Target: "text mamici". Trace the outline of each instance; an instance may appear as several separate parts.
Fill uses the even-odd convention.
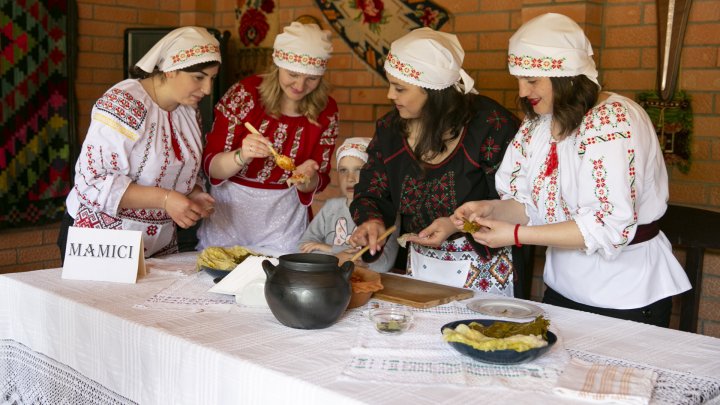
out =
[[[133,246],[127,245],[111,245],[97,244],[69,243],[70,247],[68,254],[70,256],[104,258],[108,258],[133,259]]]

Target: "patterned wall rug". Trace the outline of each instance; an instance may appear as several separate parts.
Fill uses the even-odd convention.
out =
[[[0,117],[1,136],[0,141],[0,229],[42,224],[60,219],[64,211],[64,200],[71,186],[72,146],[76,140],[72,88],[74,56],[70,45],[72,34],[67,29],[75,24],[75,5],[73,0],[33,1],[0,0],[0,86],[2,90]]]
[[[448,21],[449,13],[443,8],[431,1],[409,0],[315,0],[329,24],[333,27],[350,47],[366,64],[383,78],[385,78],[383,67],[384,59],[392,42],[413,29],[425,26],[438,29]]]

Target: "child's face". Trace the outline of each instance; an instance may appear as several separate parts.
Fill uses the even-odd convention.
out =
[[[358,184],[360,171],[364,164],[362,160],[356,157],[350,156],[346,156],[341,158],[338,164],[338,176],[341,190],[349,202],[352,201],[354,193],[354,187],[357,182]]]

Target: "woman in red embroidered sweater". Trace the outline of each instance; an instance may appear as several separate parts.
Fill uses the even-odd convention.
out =
[[[197,103],[211,92],[213,80],[217,76],[221,59],[218,41],[205,28],[183,27],[168,33],[137,63],[132,73],[142,79],[127,79],[113,86],[94,104],[91,121],[76,167],[75,183],[66,201],[67,209],[58,239],[63,259],[69,226],[111,229],[137,230],[142,232],[146,257],[177,252],[176,224],[186,229],[213,211],[213,199],[204,190],[200,166],[202,154],[202,140]]]
[[[408,272],[418,278],[450,285],[513,296],[511,249],[505,248],[493,251],[477,245],[480,255],[462,234],[450,236],[457,231],[448,217],[461,204],[468,201],[496,198],[494,174],[510,141],[517,129],[517,121],[513,115],[493,100],[476,94],[472,80],[461,67],[464,53],[455,35],[421,28],[393,42],[384,66],[390,86],[388,95],[397,108],[378,121],[375,135],[368,148],[369,159],[361,174],[350,210],[358,227],[351,239],[351,243],[364,246],[369,245],[373,254],[381,248],[376,238],[400,217],[401,233],[419,233],[410,238]]]
[[[202,166],[211,179],[211,193],[216,202],[214,215],[203,222],[198,232],[199,247],[240,245],[262,249],[276,254],[296,251],[298,242],[307,227],[309,208],[315,194],[323,190],[330,182],[329,171],[338,132],[338,115],[336,103],[328,94],[328,87],[323,77],[332,49],[329,32],[321,30],[317,25],[294,22],[275,38],[273,56],[273,65],[269,73],[244,79],[232,86],[216,106],[214,126],[208,135]],[[271,152],[271,147],[279,153],[291,157],[297,168],[293,171],[284,169],[278,166]],[[253,134],[244,126],[249,122],[260,134]]]

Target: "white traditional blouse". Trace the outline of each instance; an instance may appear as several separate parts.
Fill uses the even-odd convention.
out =
[[[596,307],[622,309],[640,308],[661,299],[688,290],[690,285],[684,271],[673,255],[669,242],[663,233],[648,241],[630,245],[639,224],[648,224],[661,218],[667,208],[668,192],[667,172],[654,128],[645,111],[630,99],[612,93],[606,101],[590,110],[574,133],[556,144],[558,160],[557,170],[545,174],[551,145],[554,141],[550,133],[551,115],[543,115],[535,120],[525,120],[510,146],[496,175],[496,187],[502,199],[514,199],[524,204],[530,225],[550,224],[571,220],[576,222],[585,240],[585,249],[547,248],[544,279],[547,285],[571,300]]]
[[[172,111],[165,111],[153,102],[138,80],[128,79],[117,84],[106,92],[95,104],[92,110],[91,123],[76,164],[75,183],[66,201],[68,212],[74,219],[74,226],[110,229],[138,230],[142,232],[146,257],[176,251],[176,225],[165,210],[152,208],[140,209],[121,209],[118,204],[130,183],[141,185],[171,189],[186,195],[192,191],[196,184],[203,185],[201,174],[202,143],[198,112],[190,106],[181,105]]]

